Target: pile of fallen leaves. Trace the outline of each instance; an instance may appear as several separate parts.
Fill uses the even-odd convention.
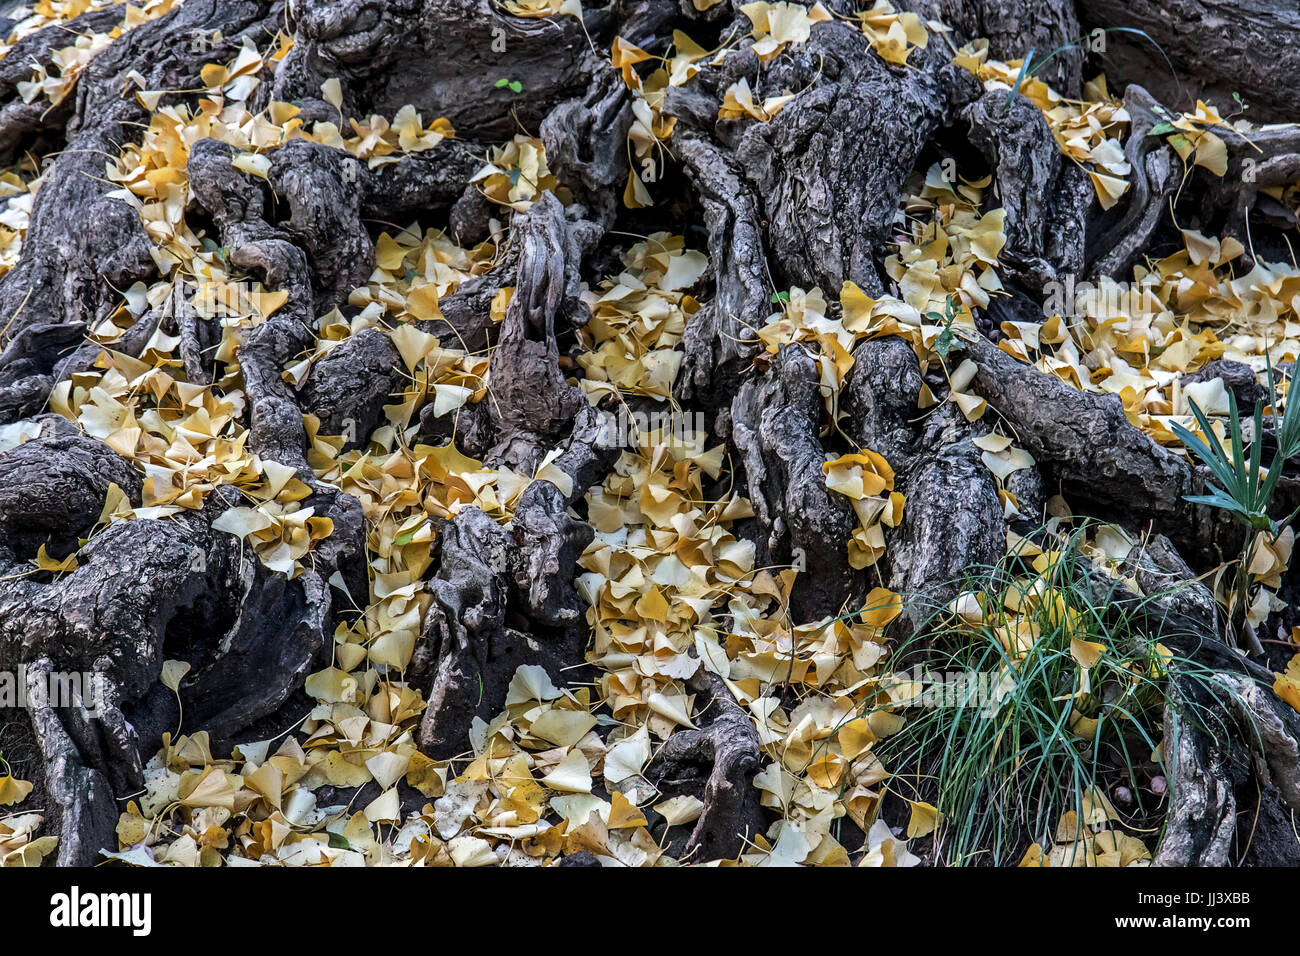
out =
[[[864,615],[795,626],[785,611],[794,575],[754,568],[754,543],[733,537],[727,526],[753,513],[740,497],[704,502],[702,480],[722,474],[724,449],[703,450],[692,433],[639,432],[609,477],[587,497],[596,538],[583,556],[579,588],[591,604],[592,662],[603,674],[595,689],[560,690],[538,669],[520,668],[501,716],[475,729],[465,760],[435,763],[416,751],[411,734],[425,705],[418,691],[391,678],[408,664],[432,598],[422,581],[431,564],[434,522],[473,506],[508,524],[513,503],[531,480],[560,479],[546,464],[532,478],[470,459],[453,447],[407,446],[412,415],[430,401],[444,415],[490,389],[490,357],[450,348],[410,323],[438,316],[437,299],[490,266],[494,249],[462,250],[439,233],[412,228],[379,238],[375,275],[351,295],[352,318],[335,311],[317,321],[317,345],[284,372],[296,384],[336,344],[370,327],[391,335],[412,382],[363,450],[343,453],[344,442],[306,421],[314,476],[359,498],[367,520],[370,590],[357,617],[338,625],[332,665],[306,682],[318,704],[300,730],[282,740],[243,744],[227,759],[212,755],[202,732],[168,741],[148,767],[146,793],[129,805],[119,826],[120,860],[138,863],[450,863],[466,865],[540,860],[581,849],[627,864],[667,862],[639,807],[652,802],[667,827],[690,825],[701,809],[690,796],[663,801],[642,774],[658,741],[693,723],[697,705],[683,684],[701,665],[719,674],[754,717],[771,762],[755,782],[779,818],[744,861],[847,863],[830,825],[847,813],[869,836],[869,863],[916,862],[876,814],[884,772],[869,751],[880,727],[852,715],[876,697],[883,628],[900,610],[899,596],[878,590]],[[292,577],[331,528],[300,505],[312,490],[287,467],[246,453],[237,351],[244,330],[270,317],[286,301],[239,276],[222,249],[186,224],[188,148],[206,135],[238,147],[235,165],[251,175],[267,175],[264,152],[298,135],[333,145],[373,164],[451,133],[441,120],[426,128],[411,112],[389,125],[375,117],[346,140],[330,123],[303,130],[293,107],[275,102],[257,116],[244,108],[266,63],[248,46],[235,62],[203,71],[210,90],[196,108],[159,106],[156,90],[137,94],[153,115],[148,131],[108,169],[152,236],[163,281],[131,291],[120,311],[93,332],[107,347],[147,308],[164,306],[184,280],[220,293],[189,304],[222,325],[221,380],[207,387],[185,383],[176,338],[157,333],[137,360],[106,347],[93,371],[64,384],[54,406],[137,464],[147,475],[145,508],[132,511],[120,492],[105,505],[105,521],[148,518],[198,506],[217,484],[238,484],[250,505],[227,510],[214,526],[243,538],[268,567]],[[679,238],[660,234],[628,250],[623,271],[587,293],[594,321],[583,331],[585,387],[594,403],[640,396],[667,401],[680,363],[681,332],[699,305],[688,293],[708,262]],[[853,458],[827,464],[828,484],[853,498],[862,519],[856,565],[876,559],[884,548],[878,525],[896,523],[902,507],[886,463],[863,450],[871,480]],[[544,154],[537,142],[518,138],[492,155],[476,181],[500,205],[523,209],[548,184]],[[943,262],[979,259],[978,218],[963,213],[936,225],[957,244]],[[356,788],[374,782],[381,792],[363,808],[316,805],[315,790]],[[399,780],[433,800],[422,811],[402,815]],[[804,688],[805,701],[787,714],[775,690],[788,680]],[[185,668],[169,666],[164,678],[178,687]]]
[[[1234,268],[1246,251],[1235,239],[1215,240],[1192,230],[1183,230],[1185,250],[1135,269],[1131,284],[1104,279],[1098,285],[1067,289],[1055,312],[1042,323],[1003,322],[1000,348],[1083,391],[1119,396],[1129,421],[1159,443],[1179,450],[1183,447],[1171,427],[1176,424],[1202,434],[1190,408],[1193,403],[1214,420],[1214,434],[1201,436],[1230,450],[1224,419],[1229,411],[1229,393],[1221,377],[1186,383],[1185,378],[1219,358],[1250,366],[1264,385],[1269,367],[1295,361],[1300,352],[1300,267],[1257,259],[1248,271]],[[1270,614],[1284,606],[1275,594],[1290,560],[1294,535],[1290,527],[1280,534],[1256,532],[1248,563],[1254,587],[1248,618],[1256,627]]]
[[[22,102],[31,103],[41,100],[48,102],[51,108],[60,104],[73,90],[79,77],[94,57],[129,30],[163,16],[180,5],[184,0],[80,0],[43,0],[33,6],[29,15],[18,12],[19,20],[7,39],[0,46],[0,56],[6,54],[20,39],[55,23],[66,22],[89,11],[122,7],[123,15],[119,24],[107,32],[69,33],[75,39],[67,46],[51,51],[48,64],[33,63],[30,79],[16,84]]]
[[[34,174],[30,163],[20,164],[18,171],[11,171],[0,174],[0,278],[8,273],[18,262],[30,222],[33,202],[43,180],[43,175]]]
[[[4,809],[15,806],[27,800],[33,789],[31,782],[15,779],[0,754],[0,764],[4,765],[5,774],[0,775],[0,867],[29,866],[39,866],[44,857],[57,847],[57,836],[37,836],[44,822],[44,814],[38,811],[8,811]]]

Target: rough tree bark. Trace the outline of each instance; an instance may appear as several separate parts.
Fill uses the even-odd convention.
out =
[[[972,441],[983,433],[948,405],[924,419],[915,411],[922,388],[947,389],[900,338],[861,342],[843,393],[841,433],[891,462],[908,507],[870,578],[845,557],[855,518],[846,498],[828,492],[821,470],[834,437],[818,435],[824,402],[813,358],[797,345],[756,367],[751,331],[771,312],[771,289],[818,286],[832,296],[849,280],[874,297],[890,289],[883,265],[905,183],[935,142],[980,156],[1009,218],[1001,274],[1031,314],[1061,276],[1123,276],[1153,240],[1180,180],[1176,156],[1148,131],[1185,96],[1238,92],[1267,118],[1297,119],[1293,83],[1300,64],[1300,17],[1286,0],[1181,0],[1173,5],[1134,0],[928,0],[895,4],[947,22],[955,44],[983,35],[1004,59],[1069,43],[1093,26],[1138,26],[1168,52],[1185,84],[1173,90],[1157,54],[1131,37],[1113,40],[1126,72],[1132,185],[1117,209],[1097,215],[1086,177],[1060,153],[1038,109],[981,88],[936,39],[901,68],[874,56],[851,21],[828,22],[763,70],[744,44],[667,97],[675,212],[630,213],[621,203],[632,101],[604,53],[617,36],[660,54],[678,26],[718,37],[749,32],[733,0],[702,11],[675,0],[587,2],[585,17],[520,18],[490,0],[188,0],[176,12],[130,31],[94,59],[65,105],[48,111],[22,101],[15,85],[65,40],[54,26],[22,41],[0,63],[0,164],[31,150],[58,155],[39,194],[18,265],[0,281],[0,424],[25,423],[28,441],[0,453],[0,669],[104,671],[113,704],[94,725],[49,707],[27,715],[62,863],[87,863],[112,842],[118,799],[140,789],[142,766],[176,722],[175,701],[158,686],[163,660],[180,645],[196,666],[182,693],[187,726],[207,728],[219,748],[256,723],[289,725],[306,675],[324,665],[341,609],[328,581],[335,572],[365,593],[365,530],[359,503],[313,476],[302,413],[315,415],[329,435],[354,422],[353,448],[363,444],[405,374],[387,337],[365,331],[329,353],[297,390],[280,373],[312,341],[308,326],[366,280],[375,263],[375,222],[447,224],[467,242],[487,235],[487,215],[470,181],[488,147],[523,129],[539,132],[571,205],[545,193],[527,212],[491,211],[510,226],[511,242],[490,273],[461,285],[425,329],[492,352],[493,401],[453,419],[461,449],[530,474],[553,447],[572,491],[536,481],[521,498],[509,531],[472,508],[442,527],[428,579],[432,596],[411,669],[429,701],[418,744],[435,759],[463,753],[473,720],[499,712],[516,666],[539,663],[557,678],[583,663],[588,631],[573,578],[593,531],[574,508],[612,465],[599,417],[567,379],[574,329],[589,319],[580,288],[626,233],[692,226],[710,256],[702,308],[687,327],[675,399],[729,446],[736,484],[754,503],[759,566],[808,557],[791,609],[809,621],[859,602],[877,577],[906,594],[946,600],[962,568],[1001,557],[1006,532],[996,484]],[[239,352],[253,450],[293,467],[334,529],[300,578],[274,574],[211,523],[239,497],[225,488],[179,519],[116,523],[80,550],[74,572],[23,576],[39,545],[66,556],[96,522],[111,482],[140,504],[141,476],[105,445],[46,409],[52,389],[96,360],[85,333],[118,306],[118,291],[157,275],[150,240],[130,206],[107,197],[102,161],[136,138],[149,114],[123,91],[133,70],[148,90],[197,90],[203,62],[224,62],[287,25],[297,42],[261,97],[301,103],[305,120],[338,118],[320,84],[340,78],[345,116],[392,115],[405,104],[452,121],[458,135],[431,152],[349,178],[342,151],[298,141],[272,152],[266,181],[245,176],[215,139],[195,144],[188,165],[194,204],[237,265],[289,297],[284,309],[249,333]],[[1207,474],[1130,426],[1118,397],[1081,393],[971,334],[962,353],[978,365],[973,384],[1038,462],[1016,481],[1027,510],[1058,490],[1089,515],[1162,536],[1167,553],[1144,572],[1185,586],[1242,541],[1221,515],[1183,500],[1203,490]],[[1225,648],[1214,603],[1203,587],[1192,602],[1158,609],[1196,635],[1194,652],[1247,712],[1223,712],[1223,739],[1167,716],[1172,805],[1160,863],[1222,863],[1229,859],[1240,796],[1262,780],[1277,805],[1300,811],[1300,718],[1256,684],[1268,671]],[[648,772],[660,788],[701,798],[705,809],[682,851],[699,860],[737,855],[764,820],[751,781],[761,754],[752,724],[721,681],[701,671],[690,688],[713,703],[700,727],[672,736]],[[1245,241],[1262,189],[1300,178],[1300,135],[1281,129],[1251,139],[1225,134],[1233,168],[1249,155],[1261,177],[1191,183],[1199,211]],[[159,323],[180,336],[189,381],[213,381],[213,330],[196,317],[147,312],[118,347],[138,355]],[[745,76],[761,95],[801,93],[769,123],[717,120],[725,89]],[[1085,62],[1074,49],[1041,75],[1068,96],[1079,94]],[[92,11],[70,28],[105,29],[116,16]],[[515,288],[501,325],[490,314],[494,294]],[[195,31],[221,36],[200,58],[187,43]],[[436,444],[450,426],[428,419],[420,430]],[[524,98],[495,83],[504,73],[522,83]],[[863,6],[838,0],[825,5],[844,16]]]

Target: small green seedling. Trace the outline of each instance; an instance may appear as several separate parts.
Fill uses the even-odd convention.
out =
[[[942,331],[935,341],[934,350],[945,363],[949,354],[954,349],[961,350],[962,344],[955,338],[953,327],[957,313],[953,303],[953,298],[950,294],[945,300],[944,314],[933,311],[924,314],[934,322],[943,326]]]

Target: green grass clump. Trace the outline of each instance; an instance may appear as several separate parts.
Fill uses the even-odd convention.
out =
[[[945,818],[934,839],[937,855],[951,865],[1016,863],[1035,841],[1045,848],[1057,841],[1058,823],[1072,810],[1084,825],[1099,825],[1115,812],[1106,796],[1109,787],[1123,782],[1135,796],[1132,819],[1153,819],[1156,801],[1139,784],[1139,768],[1161,765],[1158,753],[1166,704],[1195,721],[1217,720],[1204,708],[1186,701],[1172,688],[1167,671],[1175,665],[1183,680],[1198,681],[1212,693],[1209,670],[1170,650],[1150,633],[1142,602],[1094,595],[1081,564],[1090,559],[1077,551],[1083,532],[1074,532],[1056,552],[1009,558],[997,567],[970,569],[958,601],[939,609],[891,655],[896,673],[918,663],[941,679],[924,683],[931,700],[919,706],[880,705],[907,720],[901,731],[876,743],[875,752],[891,772],[889,789],[909,799],[932,801]]]

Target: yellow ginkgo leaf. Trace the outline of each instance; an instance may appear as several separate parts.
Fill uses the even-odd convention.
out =
[[[33,783],[16,779],[9,775],[0,776],[0,806],[11,806],[23,802],[33,790]]]
[[[1275,673],[1274,693],[1300,713],[1300,653],[1292,657],[1284,673]]]
[[[49,555],[45,544],[41,544],[38,550],[37,556],[32,562],[39,570],[58,573],[75,571],[79,564],[74,553],[61,560],[56,560]]]
[[[608,829],[614,830],[621,829],[630,829],[647,825],[647,819],[640,809],[631,803],[623,793],[616,790],[611,795],[611,806],[607,822]]]
[[[547,774],[540,779],[541,784],[550,789],[570,793],[591,793],[592,779],[587,761],[581,750],[575,749],[570,750],[562,760]]]
[[[175,693],[179,692],[180,682],[191,669],[191,665],[187,662],[175,660],[167,660],[163,662],[160,679],[161,683]]]
[[[341,84],[338,78],[329,78],[322,83],[320,88],[326,102],[336,109],[341,111],[343,102],[343,97]]]
[[[910,838],[916,838],[928,835],[935,830],[943,816],[934,806],[928,803],[919,801],[909,801],[911,811],[906,835]]]

